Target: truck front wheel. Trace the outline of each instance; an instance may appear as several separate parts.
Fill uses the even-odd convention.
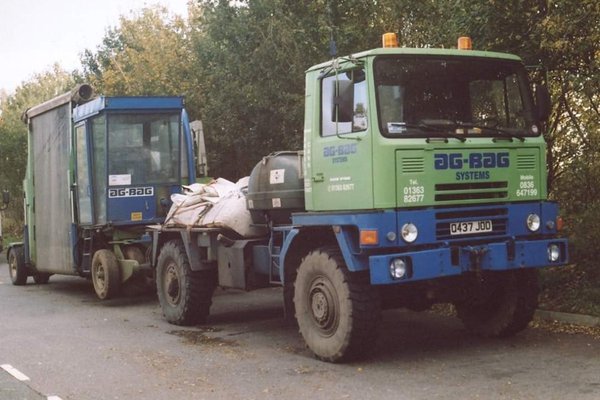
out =
[[[482,337],[509,337],[525,329],[533,318],[534,313],[537,307],[539,290],[538,281],[538,271],[533,269],[506,272],[495,272],[484,277],[483,290],[479,290],[480,295],[454,304],[458,315],[468,331]]]
[[[300,331],[307,345],[316,357],[324,361],[339,362],[357,358],[367,353],[375,341],[380,314],[380,304],[376,293],[369,284],[368,275],[349,272],[338,249],[326,247],[312,252],[304,258],[299,267],[295,282],[294,301],[296,316]]]
[[[10,277],[13,285],[25,285],[28,277],[28,273],[24,258],[24,251],[22,247],[14,247],[9,250],[8,264]]]
[[[97,297],[102,300],[109,299],[113,297],[119,293],[121,284],[120,271],[118,261],[115,255],[112,251],[106,249],[102,249],[95,252],[92,261],[92,280]]]
[[[189,326],[204,323],[208,315],[212,301],[212,296],[217,284],[216,270],[200,271],[192,271],[183,243],[179,240],[173,240],[166,243],[163,247],[157,261],[156,281],[158,298],[164,315],[168,322],[177,325]]]

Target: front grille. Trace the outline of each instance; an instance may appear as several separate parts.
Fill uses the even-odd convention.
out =
[[[424,157],[405,157],[401,159],[402,166],[401,164],[401,170],[403,174],[420,173],[424,172]]]
[[[501,199],[506,199],[508,196],[508,181],[498,181],[496,182],[485,182],[463,183],[435,184],[435,201],[449,201],[472,200]]]
[[[497,208],[467,209],[463,210],[445,211],[435,213],[436,223],[436,236],[437,240],[459,239],[467,237],[482,237],[502,235],[506,234],[508,221],[508,210],[502,206]],[[480,221],[483,220],[492,220],[492,231],[488,232],[472,234],[452,235],[450,232],[450,223],[459,222]]]
[[[517,157],[517,169],[522,170],[535,169],[537,165],[537,158],[535,154],[518,154]]]

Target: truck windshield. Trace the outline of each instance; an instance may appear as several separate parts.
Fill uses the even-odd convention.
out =
[[[382,134],[389,137],[415,137],[448,136],[461,138],[465,136],[500,136],[519,137],[539,134],[532,111],[532,103],[524,67],[520,63],[495,59],[458,57],[406,56],[381,56],[376,59],[374,65],[379,124]]]
[[[179,114],[116,114],[108,117],[108,169],[110,186],[143,184],[152,183],[179,183],[180,138],[179,119]]]

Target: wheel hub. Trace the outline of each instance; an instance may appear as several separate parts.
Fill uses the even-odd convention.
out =
[[[313,294],[312,299],[312,308],[313,314],[317,320],[317,321],[322,322],[326,320],[328,316],[329,312],[329,306],[325,294],[319,291]]]
[[[17,271],[17,264],[15,259],[13,258],[12,257],[10,264],[10,273],[11,277],[16,277]]]
[[[104,289],[106,285],[105,284],[106,276],[104,268],[105,267],[101,264],[97,267],[95,276],[96,284],[101,293]]]
[[[177,273],[176,266],[175,264],[170,264],[166,269],[163,282],[164,282],[165,292],[167,301],[172,305],[178,305],[180,298],[180,290],[179,277]]]
[[[329,280],[323,277],[320,277],[314,280],[310,288],[309,301],[313,319],[323,334],[328,335],[332,334],[335,330],[339,316],[338,317],[339,308],[337,303],[337,299],[335,295],[335,289]]]

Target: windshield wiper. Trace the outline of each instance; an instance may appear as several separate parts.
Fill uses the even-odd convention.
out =
[[[496,134],[500,137],[506,137],[512,139],[517,139],[522,142],[526,141],[521,135],[517,135],[506,129],[491,126],[481,125],[474,124],[455,121],[456,127],[463,128],[466,130],[471,129],[478,129],[482,131],[490,131]]]
[[[436,132],[448,137],[454,138],[459,140],[464,143],[467,139],[463,136],[455,133],[448,130],[448,127],[444,126],[439,126],[435,124],[431,124],[421,121],[417,124],[401,122],[395,123],[388,123],[388,133],[400,133],[406,129],[418,129],[425,132]],[[389,129],[390,126],[397,129],[397,132],[393,132]]]
[[[490,130],[497,134],[497,136],[512,138],[518,139],[520,142],[524,142],[525,138],[520,135],[515,134],[511,132],[508,130],[500,128],[480,126],[475,126],[475,128],[478,128],[484,130]]]

